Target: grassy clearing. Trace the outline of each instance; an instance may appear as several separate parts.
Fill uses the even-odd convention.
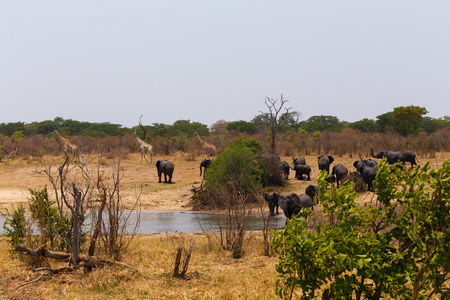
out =
[[[29,283],[43,275],[32,272],[32,268],[17,258],[11,258],[8,252],[9,247],[3,238],[0,239],[0,285],[0,296],[15,299],[271,299],[276,298],[275,291],[276,272],[275,271],[276,257],[263,256],[262,241],[260,234],[252,231],[248,236],[245,256],[241,259],[233,259],[230,253],[221,249],[214,239],[205,234],[167,234],[141,235],[137,238],[124,256],[124,263],[131,265],[133,268],[113,266],[95,270],[89,273],[78,272],[70,274],[45,275],[33,283]],[[174,266],[176,249],[181,246],[188,248],[192,241],[195,245],[186,279],[177,279],[170,276]],[[50,266],[55,267],[55,262],[49,261]]]

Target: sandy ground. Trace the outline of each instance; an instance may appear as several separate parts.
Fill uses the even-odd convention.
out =
[[[191,210],[189,204],[192,194],[191,190],[193,186],[199,187],[202,179],[200,175],[199,165],[202,158],[198,157],[194,160],[188,159],[182,152],[172,156],[164,157],[158,156],[158,159],[168,159],[176,165],[173,177],[173,184],[158,183],[158,178],[155,164],[149,165],[144,161],[140,165],[138,153],[129,155],[121,163],[121,192],[126,204],[130,206],[134,203],[139,192],[143,210]],[[54,172],[61,161],[59,157],[43,158],[40,162],[21,158],[5,163],[0,163],[0,210],[23,203],[27,203],[28,188],[41,189],[46,185],[51,191],[51,185],[48,176],[43,172],[51,163]],[[306,186],[310,184],[315,184],[315,178],[318,172],[317,161],[317,155],[312,156],[306,156],[306,162],[312,167],[311,181],[301,181],[294,179],[292,170],[288,182],[282,190],[276,189],[283,193],[295,192],[299,194],[303,193]],[[107,182],[111,182],[113,171],[113,160],[106,160],[99,166]],[[345,165],[350,171],[354,171],[353,162],[357,159],[346,156],[340,157],[335,157],[335,161],[332,165],[340,163]],[[450,154],[443,153],[430,160],[434,168],[440,166],[444,160],[449,159]],[[95,159],[90,162],[92,172],[96,172],[98,163]],[[292,157],[282,157],[282,159],[292,164]],[[423,164],[428,159],[419,157],[418,161]],[[371,193],[363,193],[360,197],[371,197]]]

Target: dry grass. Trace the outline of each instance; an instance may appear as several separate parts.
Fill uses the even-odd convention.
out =
[[[278,258],[263,256],[261,234],[254,232],[250,234],[245,257],[237,260],[232,258],[231,254],[221,249],[204,234],[165,234],[143,235],[134,240],[133,245],[125,256],[124,262],[132,266],[132,268],[113,266],[95,270],[89,273],[78,272],[69,274],[44,275],[36,282],[21,286],[38,278],[41,274],[33,273],[31,268],[22,261],[9,257],[8,245],[2,238],[0,242],[0,295],[12,299],[271,299],[275,298],[275,282],[276,278],[275,265]],[[183,246],[187,248],[192,241],[195,245],[186,279],[176,279],[171,277],[177,247]]]

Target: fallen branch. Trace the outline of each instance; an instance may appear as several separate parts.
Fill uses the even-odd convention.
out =
[[[19,250],[21,254],[32,256],[40,257],[53,258],[53,259],[69,261],[73,255],[70,253],[52,251],[48,250],[45,245],[42,246],[36,249],[32,249],[22,244],[19,244],[14,247]],[[107,265],[112,265],[116,264],[131,268],[129,265],[113,260],[109,260],[101,258],[88,255],[81,255],[78,257],[78,261],[82,262],[79,267],[95,268]],[[56,269],[44,268],[36,269],[36,271],[50,271],[54,273],[65,271],[73,271],[73,268],[65,267],[61,269]]]
[[[29,282],[24,283],[18,286],[16,289],[18,289],[25,286],[36,282],[40,280],[44,275],[45,274],[41,274],[41,276],[40,276],[36,279]]]

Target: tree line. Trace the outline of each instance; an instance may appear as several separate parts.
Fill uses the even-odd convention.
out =
[[[230,131],[234,130],[252,135],[263,132],[270,128],[271,124],[270,116],[265,113],[261,113],[249,121],[240,120],[228,122],[224,120],[220,120],[212,124],[210,128],[204,124],[187,120],[177,120],[172,125],[161,123],[155,123],[141,127],[126,128],[121,125],[107,122],[99,123],[83,122],[57,117],[53,120],[28,123],[20,122],[0,123],[0,135],[11,137],[16,133],[20,132],[25,136],[40,135],[47,136],[57,129],[61,134],[69,136],[89,136],[94,137],[123,136],[133,130],[142,133],[145,129],[147,140],[156,137],[172,138],[179,136],[190,136],[197,131],[201,136],[219,135],[225,131]],[[341,132],[347,127],[361,132],[384,133],[396,133],[403,136],[416,135],[422,132],[430,134],[450,125],[450,115],[439,118],[426,117],[427,112],[426,108],[412,105],[397,107],[392,111],[379,115],[375,120],[366,118],[353,122],[341,121],[335,116],[313,116],[304,121],[300,121],[301,114],[297,111],[287,112],[278,117],[284,121],[279,125],[278,132],[291,131],[312,134],[326,131],[335,132]]]

